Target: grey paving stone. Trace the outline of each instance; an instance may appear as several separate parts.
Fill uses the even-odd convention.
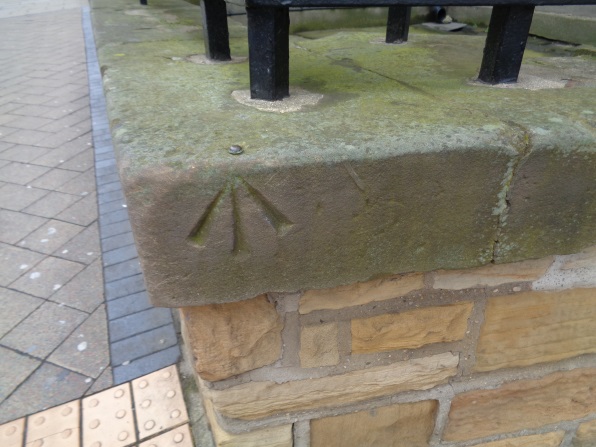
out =
[[[115,164],[111,164],[107,166],[99,167],[98,168],[97,164],[95,165],[96,171],[96,175],[100,176],[107,175],[115,173],[117,173],[117,169]]]
[[[153,330],[136,335],[126,339],[111,343],[111,356],[113,368],[126,362],[131,362],[137,359],[170,347],[177,345],[177,338],[173,325],[166,325]]]
[[[104,252],[112,251],[113,250],[133,244],[134,244],[134,237],[131,231],[102,239],[101,242],[102,248]]]
[[[65,285],[59,288],[50,298],[51,301],[60,304],[65,304],[69,306],[83,311],[89,313],[95,310],[100,304],[104,302],[104,294],[102,268],[99,258],[75,276]]]
[[[108,365],[103,371],[100,376],[96,379],[91,387],[85,394],[86,396],[94,394],[104,390],[113,386],[113,377],[112,368]]]
[[[96,222],[87,227],[80,233],[54,252],[53,255],[54,256],[85,264],[89,264],[99,257],[101,255],[101,251],[99,237],[98,223]]]
[[[108,318],[112,320],[152,308],[152,304],[150,302],[146,291],[137,293],[116,299],[107,302],[107,310]]]
[[[24,163],[28,163],[33,160],[47,153],[49,149],[40,147],[21,145],[15,145],[9,149],[5,150],[0,153],[0,158],[6,160],[14,161]]]
[[[89,193],[96,190],[95,178],[95,174],[93,169],[91,168],[80,174],[71,180],[58,187],[57,190],[63,192],[78,195],[87,195],[84,193]]]
[[[27,248],[41,253],[50,254],[73,238],[83,230],[83,226],[73,224],[57,220],[50,220],[19,242],[19,246]]]
[[[4,336],[24,319],[44,303],[44,300],[19,292],[2,287],[0,287],[0,308],[3,310],[0,313],[0,338]]]
[[[173,323],[170,309],[164,308],[151,308],[140,312],[109,321],[109,333],[110,341],[113,342],[120,340],[158,328],[165,325]]]
[[[28,356],[0,346],[0,378],[0,402],[7,398],[25,378],[31,374],[41,363],[41,362]]]
[[[39,200],[43,197],[49,194],[49,191],[28,186],[19,185],[11,183],[5,183],[0,190],[0,208],[16,211],[20,211]]]
[[[79,172],[56,168],[50,170],[45,174],[30,183],[31,186],[38,188],[53,190],[57,190],[57,188],[80,174]]]
[[[115,159],[114,154],[108,151],[104,151],[106,152],[98,153],[96,151],[95,156],[96,163],[97,162],[107,160]]]
[[[47,257],[30,271],[12,283],[10,287],[16,290],[24,292],[42,298],[48,298],[58,290],[85,267],[83,265],[69,261],[53,257]]]
[[[32,251],[6,244],[0,242],[0,286],[7,286],[19,277],[27,272],[43,259],[46,257],[42,254],[38,253]]]
[[[98,202],[101,204],[118,200],[123,200],[124,196],[122,190],[114,190],[116,191],[105,192],[107,193],[98,194]]]
[[[95,310],[48,358],[50,362],[95,379],[98,378],[105,369],[110,363],[108,339],[107,319],[104,304]]]
[[[13,245],[49,220],[47,219],[34,216],[30,216],[23,213],[0,209],[0,241],[5,242]]]
[[[87,226],[97,220],[98,216],[96,198],[96,193],[90,193],[81,200],[75,203],[56,216],[56,219],[65,221],[83,226]]]
[[[176,345],[135,360],[126,365],[113,366],[114,386],[134,379],[171,365],[177,363],[180,358],[180,348]]]
[[[4,181],[10,183],[14,183],[22,185],[26,185],[47,172],[49,169],[48,167],[16,162],[12,162],[0,168],[0,181]]]
[[[7,135],[3,134],[2,137],[4,141],[18,144],[29,145],[35,145],[43,141],[44,142],[50,139],[53,135],[52,133],[39,131],[35,130],[19,130],[15,129],[15,132],[11,132]],[[40,146],[45,147],[43,144],[39,144]]]
[[[112,224],[104,225],[100,227],[100,234],[102,239],[108,238],[114,236],[124,233],[131,232],[132,230],[129,220],[116,223]]]
[[[106,213],[102,213],[99,218],[100,222],[100,225],[107,225],[120,222],[125,221],[129,219],[128,211],[127,208],[121,208],[121,209],[114,211]]]
[[[9,125],[10,127],[24,129],[41,130],[43,131],[42,127],[52,122],[52,120],[45,118],[36,117],[28,116],[16,116],[15,119],[10,120]],[[33,97],[42,97],[38,94],[33,94]],[[46,98],[46,101],[52,99],[50,98]]]
[[[63,168],[67,169],[76,170],[82,172],[86,171],[90,168],[94,166],[94,155],[91,147],[83,152],[75,156],[61,165]]]
[[[114,174],[110,174],[97,177],[97,184],[100,185],[107,184],[120,181],[120,176],[116,173],[112,173]]]
[[[109,159],[107,160],[102,160],[97,163],[96,164],[96,168],[99,169],[110,167],[116,165],[115,159]]]
[[[40,359],[44,359],[65,340],[67,336],[87,318],[88,314],[64,306],[60,306],[54,303],[46,302],[26,318],[10,332],[0,340],[1,344]]]
[[[111,282],[115,281],[131,276],[142,273],[139,260],[135,258],[135,259],[130,260],[104,267],[104,276],[106,282]]]
[[[120,191],[122,188],[122,186],[119,180],[119,179],[111,183],[105,183],[98,186],[97,190],[98,194],[102,194],[113,191]]]
[[[54,218],[64,210],[72,205],[81,199],[81,196],[71,195],[73,194],[67,194],[55,191],[51,191],[34,203],[26,207],[23,211],[29,214],[50,218]]]
[[[106,214],[110,212],[119,210],[123,209],[127,209],[127,206],[124,200],[117,200],[115,201],[109,202],[101,204],[99,204],[99,210],[100,214]]]
[[[68,161],[90,147],[87,145],[88,139],[79,138],[50,151],[46,154],[34,160],[34,164],[49,167],[57,167],[59,166],[64,169],[68,168],[62,165]]]
[[[106,300],[109,300],[119,298],[139,292],[145,291],[144,276],[140,274],[116,281],[110,282],[106,282],[105,287],[105,294]]]
[[[102,257],[104,266],[109,266],[117,264],[126,261],[134,259],[138,257],[136,246],[134,244],[103,253]]]
[[[90,385],[85,376],[48,363],[44,363],[5,401],[0,406],[0,424],[27,414],[33,413],[53,406],[73,400],[83,395]]]

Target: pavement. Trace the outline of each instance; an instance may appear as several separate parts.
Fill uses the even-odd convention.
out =
[[[3,310],[0,314],[0,424],[42,411],[127,382],[176,363],[180,359],[179,336],[170,310],[153,308],[147,297],[115,163],[87,4],[85,0],[3,0],[0,4],[0,186],[0,306]]]

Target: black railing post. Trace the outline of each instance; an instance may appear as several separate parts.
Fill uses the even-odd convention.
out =
[[[407,6],[389,6],[386,34],[386,43],[400,43],[407,42],[408,36],[411,12],[411,7]]]
[[[534,10],[534,5],[506,5],[493,7],[482,63],[479,75],[479,80],[491,84],[516,82],[521,65]]]
[[[289,96],[289,8],[265,7],[247,7],[250,78],[251,98],[273,101]]]
[[[225,0],[201,0],[201,9],[205,50],[206,55],[210,60],[226,61],[231,60],[229,44],[229,34],[227,22],[227,12]]]
[[[147,0],[140,0],[140,4],[143,5],[147,5]]]

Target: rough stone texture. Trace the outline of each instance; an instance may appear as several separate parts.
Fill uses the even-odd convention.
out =
[[[380,301],[395,298],[424,287],[423,278],[423,274],[411,274],[409,275],[401,275],[384,278],[363,283],[358,283],[329,289],[315,290],[308,290],[304,292],[300,300],[299,313],[306,314],[316,310],[327,309],[331,309],[335,310],[347,307],[361,305],[376,301]]]
[[[205,411],[217,447],[293,447],[292,425],[284,425],[256,430],[240,434],[234,434],[226,432],[218,423],[212,404],[208,399],[204,399]]]
[[[395,405],[344,415],[319,419],[311,421],[311,447],[343,447],[348,446],[371,447],[427,447],[435,424],[435,417],[438,405],[437,401],[423,401],[421,402]]]
[[[577,251],[596,242],[595,139],[588,127],[594,101],[593,62],[564,52],[557,58],[540,51],[528,52],[523,72],[540,80],[581,79],[565,88],[534,92],[523,88],[502,90],[467,82],[477,74],[483,42],[477,37],[461,35],[441,36],[412,32],[408,46],[370,44],[380,36],[377,31],[323,33],[291,38],[292,85],[325,96],[319,104],[295,113],[279,114],[260,111],[235,102],[230,91],[248,88],[248,74],[245,64],[194,64],[185,58],[196,52],[201,27],[192,7],[173,0],[159,0],[143,15],[129,15],[111,10],[109,0],[94,1],[99,51],[119,166],[150,294],[155,302],[167,306],[195,305],[246,299],[262,293],[327,288],[404,272],[467,268]],[[236,56],[246,55],[245,29],[231,21],[231,45]],[[232,158],[225,148],[241,143],[245,153]],[[125,29],[138,29],[133,38],[124,34]]]
[[[493,287],[505,283],[536,280],[544,274],[552,263],[554,258],[549,257],[544,259],[497,265],[491,265],[474,269],[450,271],[439,271],[435,273],[433,288],[440,289],[459,290],[476,287]]]
[[[482,327],[477,350],[475,371],[488,371],[501,368],[532,365],[539,363],[551,362],[584,354],[596,352],[596,289],[573,289],[559,292],[530,292],[509,296],[489,299],[485,313],[485,321]]]
[[[196,370],[202,378],[212,381],[219,380],[270,364],[277,360],[281,353],[281,335],[282,323],[274,304],[270,303],[264,294],[255,298],[241,302],[207,306],[181,308],[181,315],[185,326],[186,340],[189,344],[196,359]]]
[[[352,320],[351,324],[352,340],[352,353],[357,354],[369,353],[403,349],[414,349],[432,343],[447,342],[459,340],[465,336],[468,319],[473,308],[473,302],[464,302],[446,306],[432,307],[403,312],[396,314],[386,314],[373,317]]]
[[[474,439],[496,434],[514,432],[524,429],[531,429],[558,422],[584,417],[596,411],[596,395],[593,391],[596,375],[596,369],[583,368],[567,372],[554,373],[538,380],[522,380],[506,384],[497,389],[473,391],[458,395],[452,401],[448,422],[444,435],[444,440],[455,441]]]
[[[337,323],[328,323],[315,326],[308,326],[301,329],[300,336],[300,366],[304,368],[335,365],[339,363],[338,331],[338,327]]]
[[[564,430],[555,432],[511,438],[485,443],[477,444],[476,447],[559,447],[565,434]]]
[[[212,400],[217,411],[227,417],[249,420],[290,412],[319,408],[334,407],[409,390],[425,390],[445,382],[457,373],[458,356],[450,353],[445,353],[429,357],[410,360],[389,365],[354,371],[348,373],[320,378],[287,382],[279,384],[274,382],[253,382],[236,386],[225,390],[204,390],[205,395]]]
[[[596,420],[586,422],[582,423],[578,428],[572,442],[572,447],[591,447],[596,445]]]

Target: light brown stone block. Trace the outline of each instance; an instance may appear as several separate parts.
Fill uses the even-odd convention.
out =
[[[338,327],[337,323],[328,323],[320,325],[304,327],[301,331],[300,338],[300,366],[305,368],[309,367],[330,366],[335,365],[339,363],[338,335]]]
[[[314,379],[293,381],[283,383],[267,382],[255,382],[243,384],[224,390],[204,390],[204,394],[212,400],[217,411],[227,417],[248,420],[258,419],[278,414],[321,408],[329,408],[406,391],[429,389],[446,381],[457,373],[458,356],[450,353],[444,353],[438,355],[396,363],[389,365],[360,370],[338,375]]]
[[[497,389],[473,391],[458,395],[453,399],[443,440],[454,441],[474,439],[497,434],[513,432],[524,429],[531,429],[558,422],[578,419],[596,411],[596,395],[593,390],[596,379],[596,369],[585,368],[571,371],[554,373],[538,380],[524,380],[506,384]]]
[[[240,434],[233,434],[226,431],[220,426],[213,409],[213,405],[208,399],[204,399],[205,410],[213,435],[216,447],[292,447],[293,443],[292,424],[274,427],[270,427]]]
[[[253,299],[235,303],[219,304],[196,307],[186,307],[181,309],[181,315],[184,321],[186,337],[196,361],[195,367],[199,375],[206,380],[215,381],[220,380],[273,363],[279,358],[281,351],[281,335],[282,323],[274,305],[270,303],[264,294]]]
[[[560,444],[565,434],[564,430],[555,432],[505,439],[476,445],[476,447],[559,447]]]
[[[357,354],[379,352],[400,349],[412,349],[433,343],[456,341],[464,338],[467,327],[467,321],[473,308],[473,302],[463,302],[452,305],[419,309],[395,314],[386,314],[373,317],[353,320],[351,325],[352,337],[352,353]]]
[[[506,367],[525,366],[546,362],[551,362],[584,354],[596,352],[596,289],[573,289],[556,292],[529,292],[516,295],[489,299],[485,314],[485,322],[482,328],[477,351],[475,371],[488,371]]]
[[[423,280],[423,274],[417,273],[418,274],[399,275],[381,279],[328,289],[306,291],[301,298],[299,312],[305,314],[318,310],[327,309],[337,310],[342,308],[361,305],[376,301],[383,301],[401,296],[424,287]]]
[[[492,287],[507,283],[527,281],[533,281],[541,277],[552,263],[554,258],[548,257],[542,259],[525,261],[505,264],[489,265],[474,269],[460,270],[440,270],[436,272],[433,287],[437,289],[460,290],[468,288],[481,287]]]
[[[311,447],[344,447],[348,446],[369,447],[427,447],[435,424],[435,417],[438,405],[437,400],[413,403],[395,405],[333,417],[324,418],[311,421]]]
[[[572,447],[592,447],[596,446],[596,420],[586,422],[582,423],[578,428],[575,436],[572,442]]]

